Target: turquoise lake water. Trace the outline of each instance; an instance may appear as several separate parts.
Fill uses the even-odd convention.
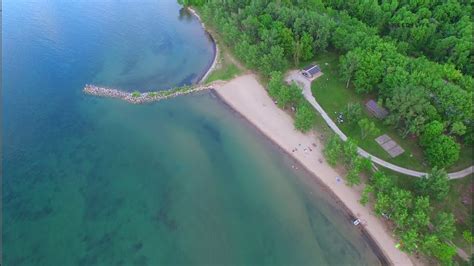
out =
[[[50,1],[3,1],[2,115],[3,211],[3,265],[376,265],[380,262],[360,232],[354,229],[349,219],[331,197],[306,174],[291,168],[294,162],[210,93],[197,94],[146,105],[132,105],[118,100],[92,97],[82,94],[83,84],[92,83],[131,90],[163,89],[195,81],[205,72],[213,57],[212,44],[196,19],[180,11],[180,6],[172,0],[154,1]]]

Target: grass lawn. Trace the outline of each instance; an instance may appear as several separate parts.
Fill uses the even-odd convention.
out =
[[[391,126],[385,125],[382,121],[371,116],[366,110],[364,105],[367,100],[372,99],[377,100],[374,95],[362,95],[356,94],[352,88],[347,89],[345,82],[340,79],[339,70],[339,57],[336,53],[326,52],[316,57],[316,61],[320,66],[324,74],[312,83],[312,92],[316,99],[321,105],[332,119],[336,122],[336,113],[343,111],[345,107],[348,103],[360,103],[363,107],[364,112],[363,116],[374,122],[376,126],[380,131],[380,135],[387,134],[403,148],[405,152],[397,157],[393,158],[375,142],[374,138],[378,136],[372,136],[362,139],[359,127],[356,125],[352,127],[346,124],[339,124],[340,129],[348,136],[358,141],[359,146],[375,156],[397,165],[415,170],[426,171],[430,168],[424,159],[423,151],[418,145],[416,139],[406,138],[401,138],[396,129]],[[472,151],[471,147],[464,147],[461,152],[460,159],[456,165],[448,169],[450,171],[462,169],[472,164]]]
[[[207,78],[205,82],[209,83],[216,80],[229,80],[241,74],[242,72],[237,66],[228,60],[223,56],[220,56],[218,64],[219,64],[219,67],[213,70]]]

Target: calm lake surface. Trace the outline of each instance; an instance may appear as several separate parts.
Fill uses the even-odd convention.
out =
[[[133,105],[117,100],[91,97],[82,93],[83,84],[92,83],[131,90],[163,89],[196,81],[206,70],[214,55],[212,44],[196,19],[182,12],[174,0],[148,1],[53,1],[5,0],[3,4],[3,89],[2,93],[3,233],[4,265],[327,265],[374,265],[380,263],[371,248],[332,199],[304,173],[293,170],[291,160],[210,93],[182,97],[147,105]]]

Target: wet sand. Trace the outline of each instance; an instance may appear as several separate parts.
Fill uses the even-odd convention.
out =
[[[396,240],[392,237],[392,233],[385,228],[381,220],[367,207],[362,206],[359,202],[360,193],[356,190],[345,185],[343,179],[339,180],[335,177],[341,176],[325,161],[322,151],[322,145],[317,137],[317,132],[311,132],[304,134],[296,130],[293,125],[293,119],[286,113],[278,108],[259,83],[254,75],[245,75],[234,79],[224,85],[220,86],[215,90],[218,96],[226,103],[245,118],[265,135],[286,152],[290,154],[317,179],[329,189],[334,194],[353,216],[359,218],[363,224],[363,230],[370,238],[369,242],[375,243],[379,249],[374,252],[383,253],[385,259],[381,258],[382,264],[384,261],[396,265],[414,265],[408,255],[396,248]]]

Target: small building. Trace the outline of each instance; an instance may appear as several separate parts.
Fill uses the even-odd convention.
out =
[[[374,100],[370,100],[366,103],[366,107],[371,114],[380,119],[381,119],[385,118],[388,114],[388,111],[384,108],[380,106]]]
[[[306,77],[310,79],[311,79],[318,75],[321,71],[320,67],[317,65],[311,65],[302,70],[302,74]]]

